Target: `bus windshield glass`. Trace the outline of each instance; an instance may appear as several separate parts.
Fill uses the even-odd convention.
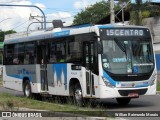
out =
[[[102,61],[102,65],[105,71],[106,71],[113,74],[138,74],[149,73],[153,71],[154,65],[154,57],[152,47],[151,37],[136,37],[130,36],[124,37],[126,36],[121,36],[119,37],[116,36],[112,37],[107,37],[102,39],[103,47]]]

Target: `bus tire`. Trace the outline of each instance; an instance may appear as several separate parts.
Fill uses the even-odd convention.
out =
[[[29,81],[28,80],[24,82],[23,93],[24,91],[24,96],[28,98],[31,98],[32,97],[31,86]]]
[[[74,102],[75,105],[80,106],[84,106],[84,100],[82,95],[82,91],[81,87],[79,83],[77,83],[74,87],[73,94],[74,92],[73,96]]]
[[[129,104],[129,103],[131,100],[131,98],[116,98],[117,101],[119,105],[125,105]]]

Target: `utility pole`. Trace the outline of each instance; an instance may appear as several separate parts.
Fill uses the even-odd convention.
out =
[[[124,4],[122,4],[122,22],[124,25]]]
[[[110,23],[113,24],[115,23],[115,19],[114,10],[114,0],[110,0],[110,15],[111,13],[110,18]]]

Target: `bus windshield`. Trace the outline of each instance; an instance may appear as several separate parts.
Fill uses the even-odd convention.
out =
[[[152,47],[151,39],[146,38],[142,38],[124,37],[113,37],[111,38],[106,40],[102,40],[103,46],[102,63],[104,70],[110,73],[115,74],[139,74],[148,73],[152,71],[154,67],[154,57]]]

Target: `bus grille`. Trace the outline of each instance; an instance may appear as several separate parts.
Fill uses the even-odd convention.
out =
[[[137,81],[148,80],[150,77],[150,75],[147,75],[143,76],[111,76],[111,78],[115,81]]]
[[[138,93],[138,95],[144,95],[147,91],[148,89],[146,87],[145,89],[141,89],[133,90],[118,90],[119,94],[122,96],[128,96],[130,92],[131,93]]]

